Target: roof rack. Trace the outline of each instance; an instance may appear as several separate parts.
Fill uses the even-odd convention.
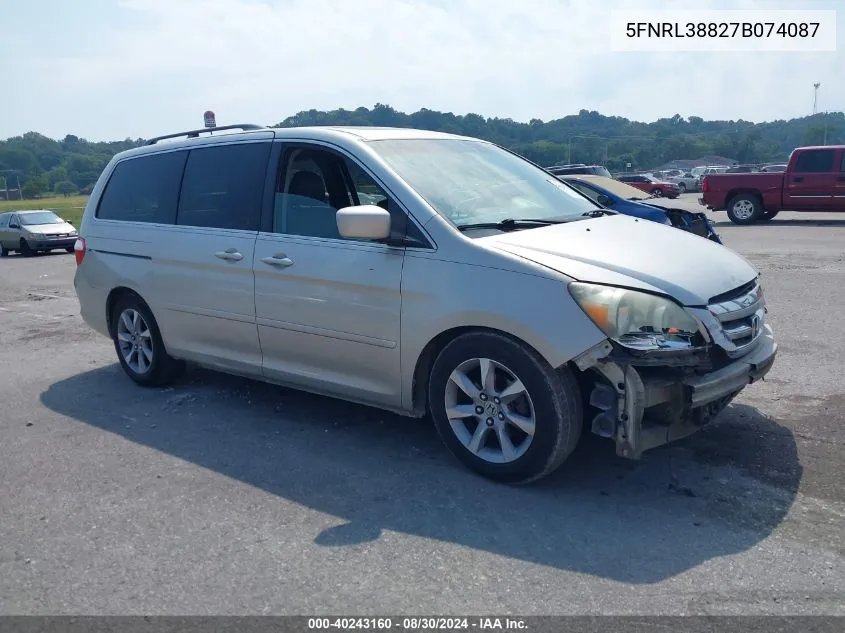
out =
[[[153,138],[147,141],[144,145],[153,145],[163,140],[182,137],[191,138],[198,138],[201,133],[214,133],[212,132],[236,129],[244,131],[266,129],[265,126],[250,124],[235,124],[210,128],[204,128],[161,136]]]

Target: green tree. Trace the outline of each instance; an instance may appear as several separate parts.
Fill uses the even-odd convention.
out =
[[[41,176],[28,179],[21,187],[21,193],[24,198],[29,199],[37,198],[47,191],[49,190],[49,182],[46,176]]]
[[[58,194],[67,197],[74,194],[78,192],[79,189],[76,184],[71,181],[66,180],[58,182],[55,186],[54,191]]]
[[[48,171],[46,175],[49,181],[49,187],[53,189],[58,182],[65,181],[69,179],[68,170],[64,167],[60,166],[52,169]]]

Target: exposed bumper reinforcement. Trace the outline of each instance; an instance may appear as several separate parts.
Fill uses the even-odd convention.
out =
[[[590,403],[601,411],[592,422],[593,433],[615,440],[617,455],[632,459],[639,459],[644,451],[686,437],[699,430],[727,406],[734,397],[748,385],[765,376],[773,366],[778,349],[771,328],[766,324],[765,330],[754,350],[723,368],[701,375],[691,374],[682,379],[675,380],[651,378],[634,367],[606,360],[611,347],[607,340],[574,360],[581,370],[593,369],[605,379],[597,381],[590,396]]]

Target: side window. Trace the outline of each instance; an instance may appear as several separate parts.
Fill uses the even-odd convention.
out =
[[[6,228],[8,225],[10,216],[8,215],[0,215],[0,229]]]
[[[794,172],[801,173],[818,173],[831,172],[833,169],[833,161],[835,154],[835,150],[829,150],[823,149],[821,150],[806,150],[800,152],[795,165]]]
[[[270,143],[244,143],[194,149],[190,151],[183,179],[176,223],[182,226],[208,227],[241,230],[258,230],[262,198],[270,147]]]
[[[17,215],[13,215],[9,217],[9,225],[20,225],[19,219]]]
[[[843,151],[843,153],[840,166],[840,170],[841,172],[845,172],[845,151]]]
[[[117,165],[109,180],[101,199],[95,216],[102,219],[170,224],[175,222],[180,183],[187,154],[186,150],[144,156],[124,161]]]
[[[339,209],[357,204],[374,204],[388,209],[390,203],[386,194],[357,164],[329,151],[313,149],[296,148],[288,152],[283,163],[284,167],[281,171],[274,203],[273,232],[332,239],[342,239],[337,228],[336,213]]]

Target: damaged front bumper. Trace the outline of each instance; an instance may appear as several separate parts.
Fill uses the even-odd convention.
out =
[[[717,368],[701,369],[701,359],[692,355],[667,357],[665,363],[655,358],[647,360],[630,358],[619,354],[610,341],[605,341],[576,358],[574,362],[583,373],[593,372],[595,379],[589,392],[589,404],[598,412],[591,421],[592,433],[615,440],[617,455],[631,459],[639,459],[644,451],[690,435],[699,430],[723,410],[740,391],[768,373],[775,360],[777,348],[771,328],[766,324],[754,348],[743,356]]]

